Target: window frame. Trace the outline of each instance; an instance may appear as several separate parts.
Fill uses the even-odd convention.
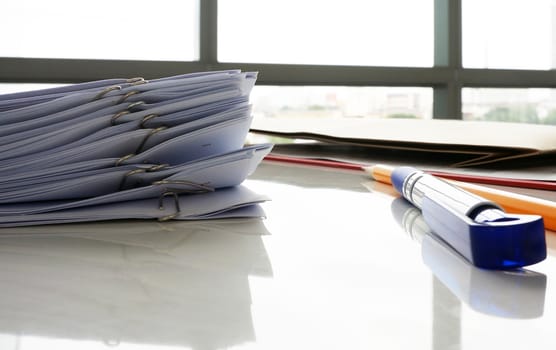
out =
[[[0,57],[0,83],[72,83],[117,77],[132,77],[141,76],[147,79],[199,71],[237,69],[259,72],[258,85],[298,85],[315,86],[321,85],[364,86],[409,86],[433,88],[433,119],[462,119],[462,105],[461,100],[462,88],[471,87],[502,88],[556,88],[556,70],[475,69],[462,67],[462,0],[434,0],[434,67],[392,67],[280,64],[250,64],[238,62],[225,63],[217,61],[217,11],[218,0],[200,0],[200,37],[199,60],[191,62],[162,61],[60,59],[25,58],[17,57]]]

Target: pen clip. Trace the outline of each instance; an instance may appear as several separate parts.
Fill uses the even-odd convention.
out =
[[[426,195],[423,199],[422,208],[423,218],[432,231],[446,242],[473,264],[478,267],[490,269],[507,269],[525,266],[537,263],[545,259],[547,252],[544,225],[542,217],[534,215],[505,214],[507,220],[479,223],[466,216],[459,213],[448,206],[443,204],[441,199],[434,196]]]

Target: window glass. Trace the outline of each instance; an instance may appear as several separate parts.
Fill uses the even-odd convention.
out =
[[[253,105],[255,118],[294,118],[298,117],[311,118],[418,118],[430,119],[432,115],[432,89],[417,87],[354,87],[332,86],[255,86],[251,94],[251,101]]]
[[[66,84],[52,84],[30,83],[0,83],[0,94],[5,94],[21,92],[26,91],[30,91],[44,89],[58,87]]]
[[[518,122],[556,125],[556,89],[534,88],[522,88],[518,89],[510,88],[464,88],[462,92],[462,111],[464,120],[482,120],[497,121]]]
[[[356,87],[334,86],[272,86],[256,85],[249,96],[254,109],[253,113],[256,117],[287,118],[303,117],[326,118],[411,118],[428,119],[432,118],[432,89],[417,87]],[[65,84],[42,84],[0,83],[0,94],[42,89],[60,86]]]
[[[92,59],[171,60],[188,61],[199,59],[199,17],[198,0],[162,0],[158,1],[136,0],[105,0],[85,1],[63,0],[4,0],[0,3],[2,43],[0,47],[0,56],[10,57],[59,58]]]
[[[434,29],[432,0],[391,0],[387,1],[371,0],[316,1],[278,0],[220,0],[218,4],[218,60],[226,62],[345,65],[378,66],[415,66],[427,67],[433,65],[433,35]]]
[[[532,69],[550,69],[556,67],[556,0],[464,0],[462,4],[462,37],[463,53],[462,62],[464,67],[473,68]]]

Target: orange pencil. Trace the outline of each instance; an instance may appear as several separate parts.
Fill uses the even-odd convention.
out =
[[[465,190],[490,200],[498,204],[508,212],[519,214],[530,214],[539,215],[543,217],[545,228],[556,232],[556,202],[515,193],[463,182],[450,180],[444,180]],[[377,165],[362,168],[375,180],[384,183],[391,184],[391,174],[394,168],[383,165]]]

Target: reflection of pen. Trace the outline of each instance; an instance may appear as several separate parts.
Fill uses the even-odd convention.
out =
[[[425,221],[432,231],[440,237],[472,263],[480,268],[499,269],[519,267],[536,263],[546,259],[546,245],[544,227],[542,217],[535,215],[521,215],[507,214],[495,203],[465,191],[433,176],[429,175],[410,167],[400,167],[393,170],[391,177],[392,184],[404,197],[421,210]]]
[[[509,318],[532,318],[539,317],[543,315],[547,279],[544,274],[523,269],[516,269],[499,271],[480,269],[473,266],[444,242],[433,234],[425,223],[419,210],[401,198],[396,198],[391,205],[392,214],[396,220],[413,239],[421,244],[422,257],[423,261],[437,278],[454,294],[461,300],[477,311],[492,315]]]

